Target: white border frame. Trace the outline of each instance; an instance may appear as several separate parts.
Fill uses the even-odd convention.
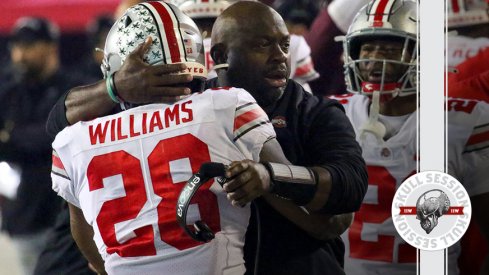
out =
[[[446,41],[445,38],[445,15],[446,9],[445,1],[441,0],[419,0],[419,27],[420,55],[419,62],[420,76],[419,83],[418,142],[418,150],[420,158],[419,163],[419,171],[433,170],[446,172],[446,114],[444,110],[445,106],[445,80],[444,76],[446,67],[445,50]],[[447,269],[446,250],[434,251],[424,251],[420,250],[418,255],[418,269],[417,274],[422,275],[446,275]]]

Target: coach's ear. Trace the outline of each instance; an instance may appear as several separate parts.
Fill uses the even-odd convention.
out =
[[[222,43],[218,43],[214,45],[213,45],[210,52],[212,58],[216,66],[217,65],[222,64],[226,64],[227,62],[227,51],[226,46]]]

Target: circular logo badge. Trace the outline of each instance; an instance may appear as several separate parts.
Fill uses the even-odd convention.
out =
[[[469,225],[471,217],[471,205],[469,196],[465,189],[460,182],[448,174],[436,171],[425,171],[416,174],[410,177],[399,186],[393,199],[392,208],[392,218],[396,229],[400,236],[409,244],[419,249],[433,251],[448,248],[459,240],[466,231]]]
[[[272,125],[276,128],[283,128],[287,127],[287,122],[285,117],[281,116],[275,116],[271,121]]]

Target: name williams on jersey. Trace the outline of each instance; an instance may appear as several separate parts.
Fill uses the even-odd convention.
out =
[[[192,100],[175,104],[163,109],[144,112],[132,113],[128,115],[114,117],[114,118],[101,121],[88,126],[88,131],[91,145],[103,144],[107,142],[113,142],[148,134],[183,124],[193,121]]]

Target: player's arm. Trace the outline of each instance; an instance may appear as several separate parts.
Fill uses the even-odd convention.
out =
[[[263,183],[270,183],[270,178],[267,170],[262,164],[248,160],[235,162],[230,165],[228,176],[233,178],[235,171],[240,179],[230,181],[224,185],[224,189],[232,190],[234,183],[244,184],[228,193],[228,197],[234,205],[243,205],[253,198],[263,195],[263,197],[271,206],[285,217],[312,236],[321,240],[327,240],[341,235],[351,224],[353,217],[351,213],[336,215],[332,215],[324,214],[308,211],[304,208],[289,200],[268,192],[267,187],[263,188]],[[272,161],[276,163],[291,164],[284,155],[280,145],[276,139],[271,139],[265,143],[260,153],[260,160],[265,161]]]
[[[265,193],[263,197],[272,207],[295,224],[307,232],[316,239],[325,240],[331,239],[341,235],[351,224],[353,220],[353,214],[349,213],[336,215],[323,214],[309,211],[304,207],[300,207],[291,201],[279,197],[270,193]],[[276,139],[274,139],[264,144],[260,156],[261,161],[279,162],[283,164],[290,164],[290,163],[285,156],[280,145]]]
[[[119,71],[114,74],[114,82],[118,95],[127,102],[136,104],[152,102],[168,102],[175,101],[176,98],[190,93],[190,89],[185,87],[178,87],[174,84],[186,83],[192,80],[191,74],[176,74],[186,69],[185,64],[170,64],[152,65],[146,64],[142,59],[152,42],[150,37],[145,42],[140,45],[127,57]],[[71,125],[79,121],[85,121],[109,114],[117,107],[116,103],[112,101],[108,94],[105,80],[101,80],[93,84],[74,88],[61,97],[53,108],[47,122],[47,131],[53,137],[66,126]]]
[[[309,130],[306,148],[317,164],[310,167],[291,165],[278,158],[265,147],[260,156],[261,164],[247,160],[231,163],[227,176],[232,179],[223,186],[228,195],[228,199],[235,205],[243,205],[266,193],[271,193],[289,200],[300,206],[306,207],[308,211],[332,214],[340,214],[353,212],[359,209],[368,186],[366,166],[361,154],[361,149],[356,141],[353,129],[347,117],[341,109],[335,106],[323,106],[322,120],[317,118],[316,126]]]
[[[365,162],[362,156],[362,150],[356,139],[355,133],[349,119],[345,114],[341,106],[335,101],[326,100],[321,104],[314,107],[320,110],[311,111],[309,115],[312,115],[314,121],[303,137],[306,150],[314,161],[313,165],[309,168],[315,174],[317,187],[312,199],[304,205],[311,211],[318,211],[322,213],[335,214],[347,213],[357,211],[360,207],[367,190],[368,182],[367,170]]]
[[[335,215],[322,214],[308,211],[306,208],[297,206],[296,204],[292,202],[267,193],[263,197],[267,203],[289,220],[313,237],[320,240],[325,240],[332,239],[341,235],[351,224],[353,220],[353,214],[351,213]]]
[[[96,269],[99,274],[107,274],[105,271],[104,262],[99,253],[95,243],[93,239],[94,234],[93,229],[86,221],[81,210],[75,206],[69,203],[70,217],[70,223],[72,235],[79,248],[82,253],[92,266]]]

